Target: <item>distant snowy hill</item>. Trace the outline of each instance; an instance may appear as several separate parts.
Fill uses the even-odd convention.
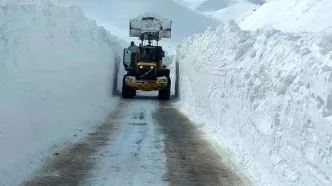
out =
[[[260,6],[264,3],[265,3],[265,0],[176,0],[176,1],[185,5],[200,12],[204,13],[204,14],[220,20],[224,20],[233,19],[239,22],[254,10]]]
[[[238,22],[251,13],[255,9],[262,5],[265,0],[142,0],[138,1],[126,0],[99,0],[99,2],[87,0],[54,0],[63,5],[77,4],[84,9],[85,14],[91,18],[96,19],[98,23],[111,30],[112,33],[128,40],[133,39],[128,37],[128,22],[129,18],[135,17],[140,14],[147,12],[155,12],[170,19],[174,20],[172,37],[170,41],[173,43],[179,43],[185,38],[195,33],[201,32],[210,27],[214,28],[220,24],[220,20],[234,19]]]
[[[130,39],[128,36],[128,24],[129,19],[146,12],[155,12],[169,19],[174,20],[173,25],[173,31],[171,41],[176,44],[185,38],[195,33],[203,32],[207,27],[215,27],[219,25],[219,20],[212,18],[172,0],[142,0],[138,1],[126,0],[112,0],[114,1],[101,0],[97,2],[93,1],[67,0],[58,0],[58,2],[70,4],[77,4],[83,7],[87,14],[103,23],[107,27],[117,27],[118,31],[118,35]]]
[[[286,31],[305,31],[309,32],[314,31],[319,31],[331,27],[332,23],[331,21],[332,17],[332,0],[300,0],[302,1],[295,0],[270,0],[250,15],[246,17],[244,21],[240,22],[241,28],[246,29],[255,29],[263,27],[280,29]]]

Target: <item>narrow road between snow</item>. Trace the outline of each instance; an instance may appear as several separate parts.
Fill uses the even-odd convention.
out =
[[[148,185],[155,186],[159,185],[190,186],[198,186],[202,185],[215,186],[240,186],[245,185],[237,175],[220,162],[224,158],[213,149],[209,142],[205,140],[203,136],[186,117],[173,108],[169,102],[160,102],[154,99],[150,100],[139,96],[136,100],[121,100],[115,111],[111,113],[106,121],[98,126],[94,132],[89,134],[85,139],[78,143],[75,143],[65,148],[55,156],[48,159],[39,172],[30,180],[24,183],[25,186],[48,185],[66,185],[75,186],[82,185],[105,186]]]

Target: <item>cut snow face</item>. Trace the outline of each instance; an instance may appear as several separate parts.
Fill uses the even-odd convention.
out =
[[[270,28],[272,27],[280,30],[287,31],[300,31],[311,32],[320,31],[327,28],[332,26],[331,20],[332,16],[331,10],[332,10],[332,0],[300,0],[302,1],[294,0],[271,0],[266,3],[250,15],[246,17],[244,21],[239,24],[242,29],[249,29],[256,30],[254,29],[265,27]]]
[[[123,46],[118,38],[109,34],[106,30],[97,26],[95,22],[85,18],[81,10],[76,7],[62,8],[50,3],[28,3],[20,4],[19,0],[11,3],[1,3],[0,40],[0,84],[1,88],[0,95],[0,185],[18,185],[27,174],[37,167],[41,157],[45,155],[43,151],[76,135],[84,135],[84,130],[96,125],[108,111],[111,101],[111,91],[114,62],[120,62]]]
[[[283,33],[274,29],[268,30],[257,30],[256,32],[242,31],[234,21],[230,21],[217,28],[189,38],[179,46],[176,58],[180,65],[180,109],[196,121],[205,123],[204,127],[207,133],[223,147],[229,150],[240,169],[244,169],[251,175],[254,185],[261,186],[297,185],[306,186],[313,186],[332,185],[332,100],[332,57],[332,33],[330,29],[317,33]]]

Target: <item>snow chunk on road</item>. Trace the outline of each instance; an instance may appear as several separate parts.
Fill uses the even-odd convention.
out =
[[[178,54],[175,59],[180,63],[180,106],[182,111],[189,115],[197,121],[205,123],[205,128],[213,139],[219,141],[221,146],[230,151],[239,167],[249,173],[255,185],[294,185],[311,186],[332,185],[332,179],[332,71],[332,30],[326,30],[315,34],[305,33],[285,33],[273,29],[265,30],[257,30],[256,32],[242,31],[234,21],[228,21],[219,26],[216,30],[209,30],[186,39],[178,48]]]
[[[81,136],[85,130],[96,125],[107,111],[111,101],[112,76],[114,63],[121,60],[122,42],[102,28],[97,26],[95,22],[85,18],[81,10],[74,6],[63,8],[47,2],[36,3],[32,1],[29,3],[17,1],[2,1],[0,5],[0,14],[1,18],[0,25],[0,84],[1,88],[0,95],[0,185],[17,185],[38,166],[39,158],[46,156],[43,151],[48,148],[55,148],[51,145],[63,142],[67,139]]]

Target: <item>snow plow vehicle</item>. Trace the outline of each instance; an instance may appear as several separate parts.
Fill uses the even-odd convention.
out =
[[[145,16],[138,18],[130,19],[130,24],[129,37],[138,37],[141,42],[138,47],[139,51],[132,53],[131,49],[127,48],[123,50],[123,64],[127,73],[124,75],[122,83],[122,98],[132,98],[136,96],[136,90],[147,91],[158,91],[158,98],[162,100],[166,100],[170,99],[171,91],[171,87],[170,70],[163,63],[163,58],[165,54],[162,46],[158,46],[158,42],[163,38],[171,38],[171,27],[172,21],[163,19],[163,20],[152,17]],[[152,41],[156,41],[156,45],[152,45]],[[148,44],[144,43],[148,40]]]

